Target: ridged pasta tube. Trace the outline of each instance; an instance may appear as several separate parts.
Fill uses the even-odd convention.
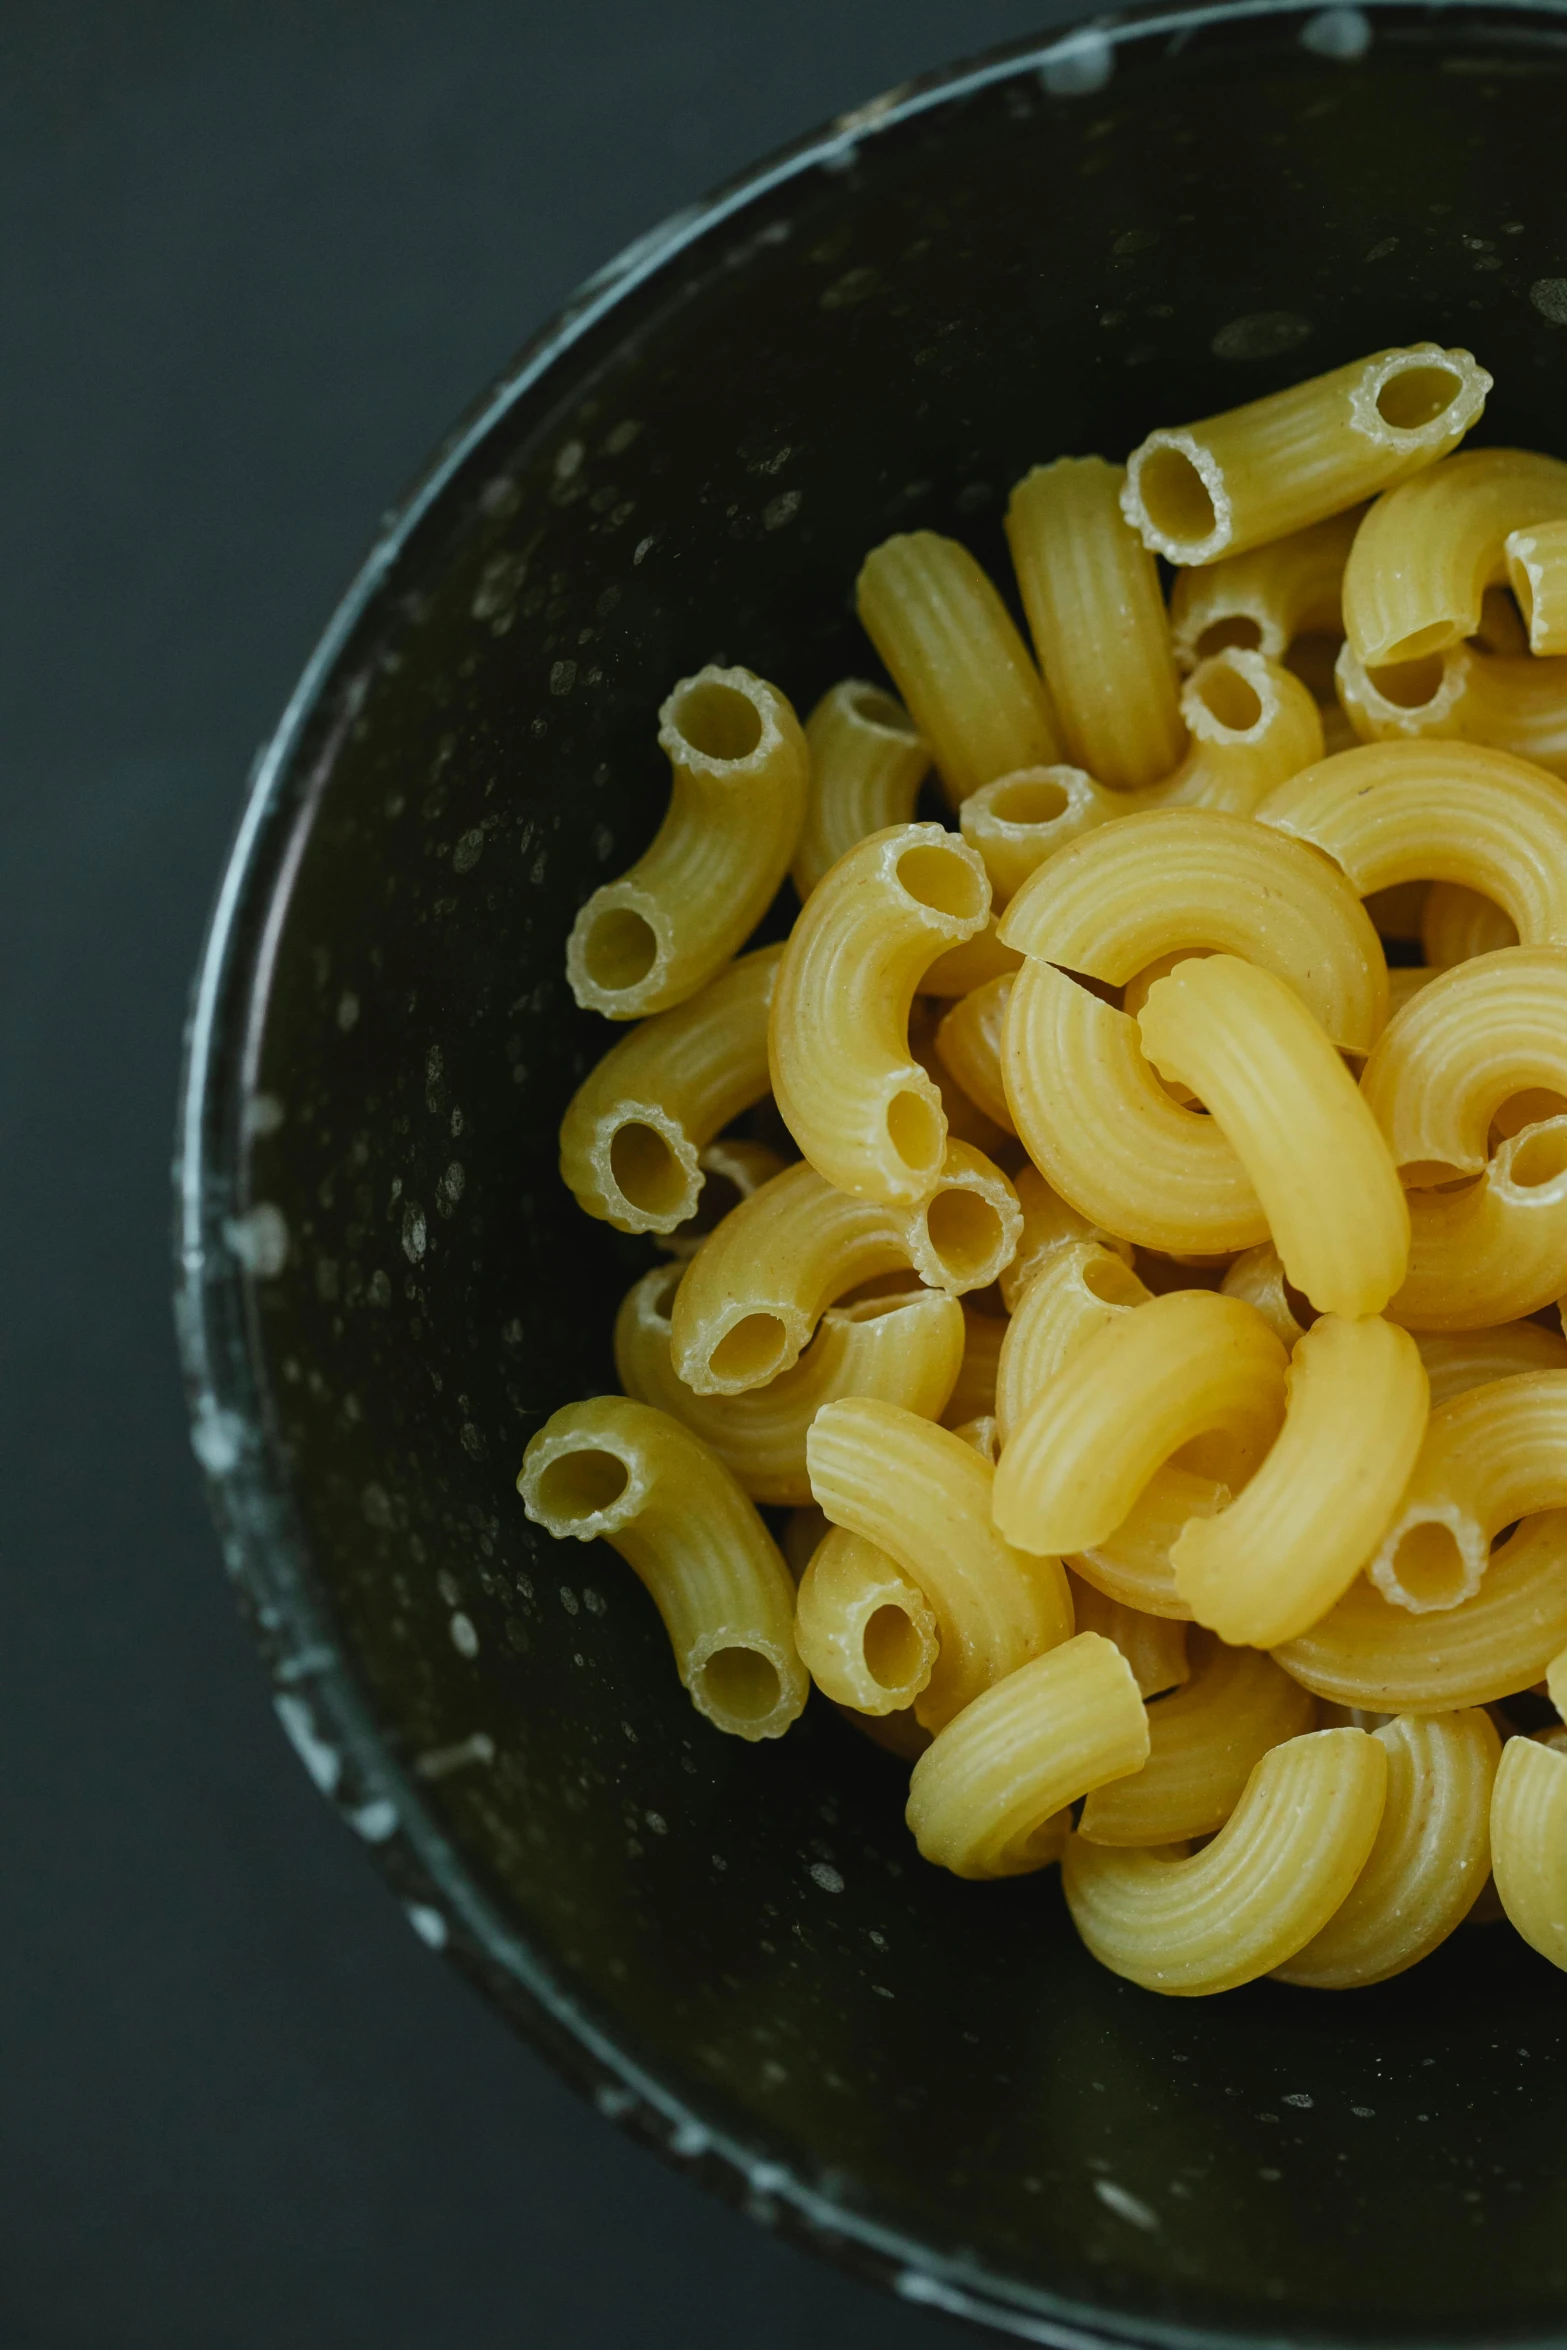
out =
[[[824,1406],[809,1431],[808,1458],[814,1497],[830,1520],[876,1544],[922,1590],[936,1617],[941,1651],[929,1682],[915,1702],[917,1718],[936,1731],[989,1686],[1072,1635],[1071,1597],[1059,1561],[1026,1556],[1010,1547],[991,1522],[992,1470],[987,1460],[955,1434],[873,1399],[846,1399]]]
[[[960,1307],[964,1334],[962,1358],[958,1375],[943,1409],[932,1415],[953,1428],[994,1413],[999,1357],[1009,1324],[1005,1316],[978,1312],[972,1305]]]
[[[1417,1349],[1409,1335],[1374,1317],[1351,1321],[1327,1314],[1297,1342],[1286,1377],[1287,1403],[1282,1431],[1263,1464],[1227,1511],[1184,1528],[1171,1553],[1176,1587],[1197,1620],[1232,1645],[1272,1648],[1306,1630],[1334,1605],[1374,1554],[1417,1462],[1428,1416],[1428,1380]]]
[[[1191,738],[1185,756],[1164,782],[1124,799],[1133,808],[1152,812],[1171,807],[1199,808],[1246,817],[1283,781],[1324,755],[1323,719],[1307,687],[1284,667],[1255,652],[1232,647],[1205,660],[1182,687],[1180,707]],[[1106,812],[1113,816],[1125,811],[1112,807]]]
[[[1152,1293],[1120,1256],[1097,1242],[1082,1240],[1062,1243],[1041,1265],[1035,1277],[1018,1298],[999,1350],[994,1388],[994,1408],[1003,1445],[1045,1387],[1089,1336],[1121,1315],[1149,1301]]]
[[[1493,379],[1464,351],[1424,344],[1382,352],[1188,427],[1155,431],[1131,454],[1123,503],[1128,521],[1148,546],[1180,566],[1200,566],[1296,532],[1356,504],[1445,456],[1479,417]]]
[[[1049,1185],[1087,1221],[1146,1248],[1182,1255],[1220,1255],[1255,1245],[1267,1236],[1267,1218],[1249,1174],[1215,1120],[1183,1106],[1161,1085],[1144,1056],[1136,1021],[1106,1004],[1048,962],[1030,961],[1014,980],[1004,1030],[1004,1077],[1015,1129]]]
[[[1497,1380],[1533,1372],[1567,1370],[1567,1340],[1532,1320],[1520,1320],[1503,1325],[1456,1333],[1416,1333],[1416,1341],[1428,1374],[1432,1411],[1474,1388]]]
[[[1504,550],[1508,578],[1527,632],[1530,652],[1540,657],[1567,655],[1567,519],[1559,519],[1509,533]]]
[[[1292,1350],[1310,1325],[1310,1309],[1297,1290],[1293,1296],[1281,1261],[1270,1241],[1241,1253],[1227,1269],[1220,1285],[1222,1294],[1238,1297],[1258,1311],[1288,1350]],[[1308,1320],[1299,1319],[1294,1308],[1298,1300],[1306,1309]]]
[[[1491,1129],[1497,1113],[1514,1096],[1536,1089],[1567,1098],[1567,944],[1511,948],[1465,961],[1436,977],[1374,1048],[1362,1076],[1362,1091],[1406,1184],[1428,1184],[1478,1172],[1489,1162]]]
[[[812,763],[807,808],[790,872],[802,902],[830,868],[864,837],[912,819],[917,792],[930,764],[930,752],[902,705],[880,688],[860,679],[845,679],[831,688],[814,707],[804,729]]]
[[[935,1049],[940,1062],[960,1088],[1004,1134],[1012,1130],[1012,1113],[1006,1097],[1002,1061],[1006,1014],[1014,981],[1010,974],[991,981],[961,998],[943,1018],[936,1033]]]
[[[1299,637],[1342,634],[1341,589],[1344,565],[1363,511],[1357,508],[1207,566],[1178,570],[1171,595],[1170,614],[1173,648],[1178,665],[1186,671],[1229,646],[1251,649],[1281,664]]]
[[[1187,1650],[1187,1622],[1150,1614],[1113,1599],[1068,1569],[1076,1630],[1097,1632],[1117,1646],[1129,1664],[1144,1701],[1185,1684],[1190,1673]]]
[[[1518,931],[1510,917],[1488,898],[1473,890],[1448,881],[1430,885],[1421,919],[1420,932],[1425,963],[1435,971],[1518,945]]]
[[[1130,1666],[1114,1643],[1089,1630],[1036,1658],[984,1692],[943,1728],[912,1770],[906,1817],[923,1858],[968,1879],[998,1878],[1027,1873],[1058,1859],[1070,1827],[1069,1805],[1090,1790],[1140,1769],[1149,1752],[1148,1716]]]
[[[1508,752],[1562,778],[1567,776],[1567,660],[1491,655],[1474,644],[1459,644],[1418,660],[1367,671],[1346,640],[1336,671],[1340,701],[1361,741],[1450,738],[1468,740]]]
[[[1308,1632],[1273,1652],[1284,1669],[1317,1695],[1341,1704],[1381,1712],[1431,1713],[1494,1702],[1535,1684],[1567,1639],[1567,1512],[1555,1510],[1531,1519],[1492,1557],[1479,1591],[1457,1608],[1437,1614],[1417,1614],[1389,1603],[1368,1579],[1357,1580],[1334,1609]]]
[[[1492,1792],[1490,1832],[1492,1870],[1496,1891],[1510,1921],[1530,1947],[1556,1967],[1567,1970],[1567,1755],[1530,1738],[1509,1739],[1503,1750]]]
[[[747,670],[710,667],[679,683],[661,708],[659,742],[672,764],[672,794],[665,817],[649,849],[624,875],[594,891],[578,914],[566,946],[567,978],[579,1005],[618,1020],[654,1015],[684,1001],[717,975],[754,929],[789,869],[806,809],[810,757],[804,735],[786,697]]]
[[[1567,790],[1553,778],[1509,754],[1473,744],[1384,742],[1337,754],[1280,786],[1257,810],[1258,822],[1320,848],[1339,865],[1362,896],[1417,878],[1458,883],[1495,901],[1508,915],[1525,945],[1567,940]]]
[[[560,1132],[560,1176],[585,1212],[624,1231],[668,1233],[696,1213],[703,1179],[698,1155],[724,1127],[768,1093],[767,1018],[782,949],[776,945],[739,959],[683,1003],[634,1027],[598,1061],[571,1099]]]
[[[1466,1391],[1433,1412],[1401,1499],[1370,1562],[1370,1579],[1388,1600],[1416,1612],[1454,1609],[1480,1589],[1496,1534],[1516,1521],[1567,1506],[1567,1371],[1556,1370],[1508,1376]]]
[[[1485,1884],[1490,1864],[1489,1810],[1502,1743],[1488,1715],[1477,1707],[1458,1712],[1396,1719],[1373,1732],[1388,1757],[1387,1793],[1382,1818],[1370,1855],[1342,1905],[1314,1937],[1274,1973],[1283,1981],[1306,1988],[1338,1990],[1389,1980],[1425,1958],[1463,1921]]]
[[[1020,768],[1052,764],[1061,758],[1058,734],[1047,691],[994,585],[965,547],[932,531],[893,536],[871,552],[861,568],[856,589],[858,615],[932,753],[954,807],[978,786]]]
[[[1409,1192],[1412,1237],[1408,1276],[1386,1308],[1389,1318],[1415,1330],[1466,1330],[1519,1319],[1549,1305],[1561,1292],[1567,1269],[1567,1115],[1529,1125],[1500,1144],[1482,1175],[1464,1189]]]
[[[1044,1262],[1057,1248],[1077,1240],[1094,1240],[1131,1264],[1132,1244],[1109,1230],[1093,1224],[1054,1191],[1032,1163],[1023,1165],[1014,1181],[1024,1224],[1015,1256],[999,1277],[1003,1300],[1010,1314]]]
[[[770,1013],[769,1054],[776,1105],[807,1159],[840,1190],[890,1206],[913,1206],[929,1195],[940,1171],[947,1127],[938,1087],[910,1053],[907,1026],[914,993],[924,971],[944,947],[984,927],[990,890],[979,856],[937,824],[892,826],[858,844],[813,892],[785,947]]]
[[[1208,1291],[1177,1291],[1114,1317],[1075,1348],[1061,1372],[1041,1391],[1006,1443],[996,1477],[994,1503],[997,1526],[1018,1548],[1061,1556],[1088,1551],[1119,1528],[1156,1471],[1195,1439],[1222,1429],[1239,1461],[1259,1462],[1276,1436],[1283,1418],[1286,1357],[1277,1339],[1251,1307]]]
[[[1154,559],[1122,514],[1120,501],[1126,478],[1124,468],[1091,456],[1061,458],[1033,469],[1011,492],[1006,518],[1007,536],[1036,655],[1052,700],[1067,756],[1111,789],[1143,788],[1169,773],[1182,755],[1183,737],[1168,619]]]
[[[791,1166],[725,1217],[687,1265],[671,1311],[672,1357],[677,1375],[701,1396],[737,1395],[775,1379],[797,1361],[825,1308],[867,1282],[911,1265],[923,1280],[954,1295],[989,1285],[1014,1252],[1022,1221],[1012,1187],[1001,1171],[965,1144],[950,1143],[937,1187],[920,1208],[888,1209],[837,1191],[803,1161]]]
[[[830,1308],[798,1362],[767,1385],[737,1394],[696,1394],[677,1376],[671,1356],[670,1306],[683,1269],[674,1264],[655,1268],[629,1291],[616,1318],[614,1341],[617,1372],[627,1394],[680,1420],[730,1469],[752,1500],[771,1505],[804,1505],[812,1498],[806,1464],[806,1433],[821,1404],[847,1394],[878,1396],[928,1419],[940,1418],[954,1389],[964,1351],[964,1309],[937,1289],[919,1289]]]
[[[557,1538],[603,1539],[623,1557],[649,1590],[667,1630],[682,1681],[698,1711],[723,1730],[751,1741],[781,1736],[804,1708],[809,1685],[793,1639],[795,1592],[787,1567],[750,1500],[727,1469],[689,1431],[660,1411],[623,1397],[605,1396],[568,1405],[551,1416],[528,1444],[517,1485],[529,1517]]]
[[[919,1589],[878,1546],[841,1527],[832,1527],[814,1552],[799,1585],[795,1629],[799,1655],[816,1684],[831,1700],[877,1718],[910,1707],[928,1682],[939,1650],[936,1617]]]
[[[1214,811],[1181,809],[1131,815],[1084,837],[1039,869],[1011,902],[997,929],[1003,941],[1029,958],[1121,986],[1168,953],[1200,950],[1248,958],[1293,987],[1337,1046],[1368,1052],[1386,1017],[1386,963],[1376,933],[1355,896],[1320,858],[1263,830],[1251,820]]]
[[[1121,1524],[1101,1542],[1070,1554],[1070,1571],[1115,1601],[1146,1614],[1188,1623],[1192,1610],[1176,1589],[1171,1554],[1176,1539],[1190,1520],[1214,1516],[1231,1503],[1231,1488],[1219,1479],[1170,1460],[1154,1474]]]
[[[1567,517],[1567,464],[1536,452],[1489,448],[1465,451],[1379,497],[1358,531],[1347,562],[1343,586],[1343,612],[1347,636],[1367,668],[1417,659],[1478,633],[1485,589],[1507,580],[1507,538],[1518,529]]]
[[[965,799],[958,815],[963,838],[980,853],[991,881],[993,906],[1002,908],[1037,867],[1076,837],[1126,810],[1121,795],[1107,791],[1080,768],[1060,764],[1016,771],[980,787]]]
[[[1320,1931],[1348,1894],[1372,1850],[1385,1803],[1387,1750],[1363,1730],[1342,1728],[1311,1732],[1273,1747],[1259,1759],[1232,1814],[1208,1846],[1187,1858],[1181,1846],[1121,1851],[1074,1835],[1063,1854],[1063,1884],[1073,1921],[1090,1952],[1109,1968],[1149,1989],[1177,1996],[1201,1996],[1232,1988],[1279,1968]]]
[[[1296,991],[1272,973],[1230,954],[1188,960],[1152,988],[1137,1022],[1145,1054],[1162,1075],[1190,1085],[1234,1149],[1255,1189],[1287,1276],[1321,1312],[1352,1317],[1377,1314],[1402,1283],[1409,1262],[1410,1216],[1386,1142],[1343,1061]]]
[[[1078,1834],[1091,1843],[1123,1847],[1163,1845],[1216,1833],[1239,1803],[1255,1764],[1274,1747],[1311,1731],[1316,1726],[1316,1701],[1267,1657],[1247,1648],[1228,1648],[1210,1633],[1189,1634],[1192,1673],[1183,1687],[1149,1713],[1150,1753],[1141,1773],[1091,1794],[1078,1820]]]

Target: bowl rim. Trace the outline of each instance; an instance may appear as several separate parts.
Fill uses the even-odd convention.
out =
[[[1246,2350],[1248,2336],[1088,2305],[932,2249],[852,2209],[713,2123],[620,2048],[481,1886],[385,1739],[324,1608],[267,1430],[254,1341],[252,1281],[281,1265],[264,1211],[241,1207],[261,1022],[292,878],[329,761],[290,793],[295,764],[350,639],[420,524],[472,453],[590,332],[687,249],[772,191],[813,171],[843,171],[863,142],[929,111],[1027,73],[1057,96],[1092,96],[1110,79],[1117,47],[1164,38],[1175,44],[1263,19],[1298,17],[1322,54],[1357,57],[1385,19],[1517,24],[1522,39],[1567,44],[1567,0],[1203,0],[1192,6],[1144,5],[1077,20],[911,78],[780,148],[634,239],[585,280],[460,419],[403,496],[383,513],[371,546],[326,624],[271,734],[254,759],[192,982],[184,1034],[173,1165],[174,1314],[190,1427],[227,1571],[262,1652],[280,1723],[316,1786],[370,1850],[425,1944],[454,1961],[602,2114],[789,2239],[889,2288],[901,2298],[1054,2350],[1098,2350],[1115,2343],[1183,2350]],[[1321,2328],[1269,2325],[1268,2350],[1333,2340]],[[1472,2350],[1481,2333],[1426,2337],[1426,2350]]]

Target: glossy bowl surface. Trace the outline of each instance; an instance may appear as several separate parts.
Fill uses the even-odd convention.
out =
[[[610,1551],[550,1543],[527,1524],[512,1487],[525,1439],[562,1400],[609,1385],[612,1308],[651,1250],[580,1218],[554,1174],[559,1112],[608,1032],[570,1004],[561,947],[578,902],[650,838],[666,791],[653,714],[673,679],[710,660],[746,662],[807,706],[834,677],[872,666],[849,601],[863,550],[893,529],[924,523],[962,536],[1005,577],[999,516],[1011,480],[1060,451],[1124,452],[1152,425],[1203,414],[1382,345],[1424,338],[1474,345],[1499,383],[1481,437],[1567,451],[1567,12],[1552,8],[1237,8],[1105,21],[890,95],[657,231],[593,282],[474,412],[379,538],[258,767],[194,994],[179,1184],[180,1317],[198,1455],[210,1478],[228,1563],[269,1660],[283,1723],[315,1778],[379,1858],[424,1940],[449,1952],[601,2105],[758,2216],[930,2303],[1038,2342],[1555,2342],[1567,2311],[1567,1998],[1562,1981],[1505,1933],[1470,1928],[1410,1978],[1345,1999],[1262,1985],[1206,2003],[1163,2002],[1102,1973],[1076,1944],[1053,1876],[973,1889],[919,1865],[901,1822],[901,1771],[817,1704],[786,1741],[757,1751],[709,1731],[677,1687],[651,1603]]]

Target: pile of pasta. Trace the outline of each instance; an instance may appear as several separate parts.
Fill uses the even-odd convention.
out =
[[[1205,422],[1151,434],[1123,468],[1090,456],[1038,466],[1013,491],[1005,522],[1032,653],[993,583],[961,544],[921,530],[876,547],[858,578],[858,613],[896,691],[845,680],[800,725],[784,694],[742,668],[710,668],[678,684],[660,714],[673,794],[647,854],[582,906],[567,951],[578,1002],[630,1027],[580,1085],[561,1127],[561,1174],[584,1211],[667,1252],[625,1296],[613,1337],[622,1389],[557,1410],[529,1443],[519,1485],[530,1517],[554,1535],[613,1544],[652,1592],[692,1702],[719,1730],[752,1740],[785,1733],[816,1688],[911,1767],[906,1818],[924,1858],[970,1879],[1059,1866],[1086,1945],[1114,1971],[1164,1993],[1209,1994],[1265,1974],[1326,1989],[1384,1980],[1423,1958],[1469,1915],[1505,1914],[1536,1949],[1567,1967],[1567,1730],[1567,1593],[1567,539],[1567,463],[1511,449],[1461,450],[1492,381],[1463,350],[1395,349]],[[801,905],[786,942],[741,952],[788,876]],[[932,767],[956,825],[915,814]]]

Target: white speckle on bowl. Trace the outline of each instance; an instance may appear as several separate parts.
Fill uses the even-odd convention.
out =
[[[404,1209],[401,1238],[403,1250],[410,1262],[417,1263],[424,1257],[427,1243],[427,1226],[422,1208],[415,1202],[410,1201]]]
[[[580,440],[572,439],[565,442],[555,456],[553,469],[557,481],[564,482],[572,480],[580,469],[585,455],[584,445]]]
[[[496,1750],[493,1739],[485,1732],[479,1730],[460,1742],[428,1751],[417,1759],[415,1768],[419,1776],[429,1781],[436,1781],[470,1764],[487,1765],[493,1762]]]
[[[770,532],[787,525],[798,512],[801,504],[801,493],[797,490],[790,490],[781,493],[764,508],[762,518],[764,529]]]
[[[571,693],[577,677],[577,664],[574,660],[562,659],[552,664],[549,674],[549,691],[553,696],[564,697]]]
[[[448,1928],[446,1920],[440,1911],[426,1904],[408,1903],[404,1906],[411,1926],[420,1939],[432,1950],[441,1950],[446,1946],[448,1939]]]
[[[1147,2232],[1156,2232],[1160,2226],[1159,2216],[1142,2200],[1113,2181],[1098,2178],[1094,2183],[1095,2194],[1106,2207],[1129,2224]]]
[[[634,2109],[636,2101],[634,2095],[624,2087],[614,2083],[600,2083],[594,2091],[594,2102],[600,2112],[611,2120],[618,2120]]]
[[[659,1812],[649,1809],[645,1814],[646,1823],[650,1830],[660,1836],[665,1836],[668,1832],[667,1820]]]
[[[233,1255],[256,1279],[274,1278],[282,1272],[287,1260],[289,1243],[287,1223],[282,1210],[271,1202],[259,1202],[241,1216],[227,1220],[223,1227],[224,1240]]]
[[[449,1633],[453,1645],[464,1658],[471,1660],[477,1655],[479,1647],[478,1633],[470,1617],[464,1612],[459,1610],[452,1615],[449,1621]]]
[[[1530,300],[1540,315],[1553,325],[1567,325],[1567,276],[1537,279],[1530,287]]]
[[[1314,2105],[1314,2099],[1309,2093],[1303,2092],[1285,2093],[1282,2099],[1284,2104],[1304,2110],[1311,2110]]]
[[[1359,2118],[1375,2118],[1375,2109],[1365,2106],[1356,2105],[1351,2108],[1352,2114]]]
[[[453,851],[453,870],[460,874],[470,871],[480,858],[484,847],[484,834],[482,828],[474,827],[463,834],[457,842]]]
[[[255,1094],[247,1104],[245,1114],[245,1128],[247,1136],[252,1139],[264,1138],[278,1131],[285,1119],[285,1106],[277,1096],[264,1092]]]
[[[676,2123],[670,2134],[668,2150],[675,2155],[694,2159],[706,2154],[711,2144],[711,2134],[704,2125],[689,2116]]]
[[[1371,22],[1358,7],[1333,7],[1319,11],[1307,20],[1299,36],[1301,46],[1316,55],[1335,61],[1352,62],[1364,56],[1371,47],[1373,36]]]
[[[633,566],[640,566],[656,544],[656,535],[648,535],[639,541],[633,552]]]
[[[334,1747],[318,1735],[309,1706],[304,1699],[289,1693],[274,1698],[274,1707],[282,1727],[318,1789],[327,1796],[334,1792],[341,1772],[341,1758]]]
[[[1215,356],[1228,360],[1259,360],[1279,356],[1308,339],[1313,330],[1309,320],[1284,310],[1245,315],[1230,321],[1216,332],[1210,346]]]
[[[357,994],[346,989],[340,996],[336,1010],[336,1020],[339,1030],[346,1033],[352,1030],[359,1019],[361,1006]]]
[[[398,1818],[395,1805],[388,1798],[378,1798],[366,1803],[349,1815],[351,1825],[367,1842],[378,1843],[388,1840],[397,1830]]]
[[[1106,33],[1092,24],[1074,30],[1045,54],[1039,68],[1039,79],[1050,96],[1071,97],[1094,94],[1107,86],[1115,70],[1114,46]]]
[[[245,1425],[240,1416],[218,1406],[212,1396],[202,1396],[190,1432],[191,1445],[199,1462],[208,1474],[216,1477],[229,1474],[240,1461]]]
[[[827,1862],[817,1861],[810,1865],[809,1874],[814,1883],[822,1890],[830,1894],[838,1894],[844,1890],[844,1880],[840,1872]]]

